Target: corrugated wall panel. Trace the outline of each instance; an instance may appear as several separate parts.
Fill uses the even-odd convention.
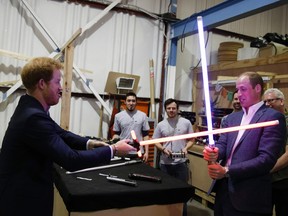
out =
[[[111,11],[82,35],[75,41],[74,62],[81,69],[85,69],[84,75],[92,80],[91,84],[99,94],[105,94],[104,90],[109,71],[114,71],[132,74],[140,75],[139,91],[137,93],[139,97],[149,97],[149,59],[154,58],[155,68],[161,70],[164,26],[162,22],[145,17],[121,12]],[[0,0],[0,28],[2,32],[0,39],[0,49],[21,54],[32,57],[39,56],[47,56],[57,48],[56,44],[61,47],[79,28],[84,26],[96,17],[102,10],[88,5],[71,3],[66,1],[30,0],[25,1],[40,21],[41,25],[33,17],[20,0]],[[106,138],[110,117],[104,108],[103,125],[102,129],[99,133],[99,124],[101,109],[101,104],[94,98],[71,98],[70,129],[76,133],[91,136],[96,136],[102,133]],[[26,62],[9,57],[0,55],[0,82],[19,80],[21,69]],[[0,143],[1,143],[10,118],[18,102],[20,94],[15,92],[6,102],[0,103],[1,116]],[[154,13],[164,13],[168,11],[169,0],[152,0],[138,1],[127,2]],[[75,72],[73,78],[72,91],[77,92],[92,93]],[[50,115],[56,122],[60,123],[60,113],[61,103],[50,109]],[[161,71],[156,71],[155,83],[160,84]],[[113,108],[113,100],[107,100],[108,107]],[[52,38],[46,34],[43,28],[50,33]],[[1,94],[6,90],[2,90]]]

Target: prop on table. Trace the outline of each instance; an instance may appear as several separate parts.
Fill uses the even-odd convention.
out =
[[[100,176],[102,176],[106,177],[107,180],[113,182],[127,185],[132,186],[137,186],[137,182],[136,181],[128,180],[123,178],[119,178],[118,176],[111,175],[109,174],[99,173]]]
[[[134,186],[135,187],[137,186],[137,182],[132,180],[125,179],[116,177],[107,176],[106,179],[111,182],[122,184],[130,186]]]
[[[119,176],[115,176],[110,174],[99,173],[100,177],[101,176],[109,177],[107,176],[112,177],[116,177],[117,178]]]
[[[81,177],[77,176],[76,178],[81,180],[92,181],[92,179],[90,178]]]
[[[91,171],[96,170],[104,169],[120,166],[128,165],[143,162],[140,160],[130,160],[132,161],[128,161],[121,163],[114,164],[101,166],[93,167],[79,170],[70,172],[71,171],[67,171],[66,174],[73,174],[78,173]]]
[[[161,183],[162,181],[161,177],[156,176],[152,176],[136,173],[129,173],[128,177],[131,179],[137,180],[141,180],[154,182]]]

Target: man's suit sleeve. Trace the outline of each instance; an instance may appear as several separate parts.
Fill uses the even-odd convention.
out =
[[[27,122],[27,131],[25,131],[28,138],[26,144],[45,157],[51,158],[53,162],[56,162],[57,164],[70,171],[72,171],[89,167],[101,165],[109,163],[111,158],[111,151],[108,146],[96,148],[92,150],[86,150],[86,145],[87,139],[66,131],[62,129],[49,117],[44,114],[39,114],[37,115],[33,115]],[[76,149],[82,149],[82,151],[73,149],[70,147],[79,147]]]

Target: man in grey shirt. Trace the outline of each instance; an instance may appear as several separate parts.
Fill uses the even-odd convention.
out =
[[[188,150],[193,144],[193,139],[189,139],[185,140],[181,140],[171,141],[162,144],[158,143],[154,144],[161,153],[160,160],[160,169],[170,175],[187,182],[189,178],[188,168],[186,155]],[[171,98],[166,100],[164,104],[165,110],[168,116],[169,117],[158,123],[153,135],[153,139],[191,133],[193,133],[192,125],[190,121],[178,115],[179,105],[177,100]],[[183,210],[183,216],[187,214],[187,207],[185,202]],[[172,157],[176,153],[180,153],[184,157]]]
[[[132,140],[131,133],[132,130],[134,130],[138,141],[147,140],[149,139],[149,132],[150,128],[148,123],[148,119],[147,115],[143,112],[139,110],[136,109],[137,101],[137,97],[135,93],[134,92],[130,92],[126,94],[125,99],[126,110],[124,110],[116,114],[115,117],[113,128],[113,130],[115,133],[112,139],[120,138],[120,140],[124,139],[128,139]],[[148,145],[146,145],[145,148],[145,153],[142,146],[140,147],[143,154],[143,159],[146,163],[147,162],[149,154]]]

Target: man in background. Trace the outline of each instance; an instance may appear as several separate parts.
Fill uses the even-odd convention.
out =
[[[161,153],[160,158],[160,170],[185,182],[187,182],[189,178],[189,171],[187,163],[188,163],[186,156],[188,152],[188,149],[192,147],[193,143],[193,139],[189,139],[183,140],[170,141],[162,144],[158,143],[154,144]],[[164,106],[168,117],[158,123],[156,127],[153,135],[153,139],[178,135],[187,134],[193,133],[192,125],[190,121],[178,115],[179,107],[178,101],[174,99],[170,98],[164,102]],[[187,206],[185,202],[183,210],[183,215],[187,215]],[[181,157],[174,157],[172,156],[178,153]]]
[[[233,99],[232,104],[233,108],[233,112],[237,112],[242,110],[242,107],[239,101],[238,95],[237,91],[234,91],[233,94]],[[222,128],[225,123],[225,119],[226,119],[228,115],[224,116],[221,120],[221,123],[220,127]]]
[[[288,143],[286,139],[287,143],[285,149],[283,146],[281,153],[282,154],[271,171],[272,175],[272,200],[275,210],[276,216],[287,216],[288,214],[288,185]],[[285,100],[284,95],[279,89],[275,88],[270,88],[265,91],[263,96],[264,102],[267,106],[279,111],[283,114],[285,114],[285,108],[284,104]],[[288,118],[286,115],[286,125]]]
[[[139,110],[136,109],[137,101],[137,97],[135,93],[133,92],[128,92],[125,97],[125,101],[126,109],[116,114],[115,116],[113,128],[114,133],[113,140],[118,138],[123,139],[128,139],[132,140],[131,131],[134,130],[138,141],[147,140],[149,139],[149,131],[150,129],[147,115],[143,112]],[[148,145],[145,146],[145,152],[142,146],[140,146],[142,154],[143,154],[143,159],[146,163],[148,160],[149,152]]]

